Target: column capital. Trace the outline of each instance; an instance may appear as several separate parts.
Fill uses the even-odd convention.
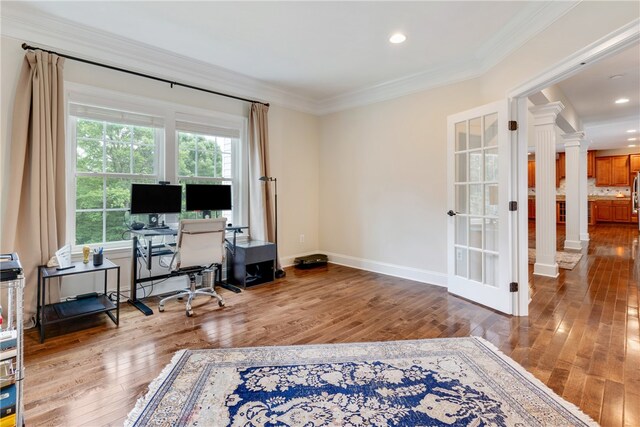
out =
[[[585,133],[581,131],[580,132],[576,132],[572,133],[564,134],[561,135],[564,141],[564,146],[567,147],[579,147],[584,140]]]
[[[529,111],[533,114],[534,118],[534,126],[553,124],[555,124],[556,116],[566,107],[559,101],[553,102],[542,105],[536,105],[529,108]]]

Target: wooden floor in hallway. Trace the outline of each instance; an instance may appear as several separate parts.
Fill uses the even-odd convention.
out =
[[[119,328],[101,315],[88,323],[68,325],[66,329],[51,329],[45,342],[40,345],[37,330],[29,330],[26,335],[26,421],[29,426],[121,425],[127,414],[178,349],[187,348],[233,347],[396,340],[477,335],[489,340],[559,394],[576,405],[604,426],[640,426],[640,342],[638,308],[638,288],[640,280],[640,262],[638,256],[638,227],[623,225],[601,225],[591,228],[591,242],[586,254],[572,271],[562,270],[558,279],[532,277],[533,297],[528,318],[517,318],[503,315],[451,295],[443,288],[336,265],[306,271],[288,269],[286,278],[236,294],[223,290],[228,305],[222,310],[205,298],[194,305],[195,317],[187,318],[181,303],[168,304],[164,313],[157,313],[155,302],[150,300],[156,314],[148,317],[124,303]]]

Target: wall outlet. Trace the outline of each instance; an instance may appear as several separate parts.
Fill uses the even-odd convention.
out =
[[[301,244],[305,242],[305,236],[304,234],[300,234],[299,237],[299,243],[301,243]]]

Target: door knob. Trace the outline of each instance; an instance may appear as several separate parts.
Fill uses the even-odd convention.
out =
[[[451,210],[450,209],[447,213],[447,215],[452,216],[454,216],[458,213]]]

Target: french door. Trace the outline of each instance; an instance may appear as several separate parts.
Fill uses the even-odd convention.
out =
[[[513,314],[513,299],[509,285],[511,281],[509,205],[510,163],[511,156],[508,123],[508,102],[504,100],[453,115],[448,117],[448,200],[449,204],[448,235],[448,286],[449,292],[508,314]]]

